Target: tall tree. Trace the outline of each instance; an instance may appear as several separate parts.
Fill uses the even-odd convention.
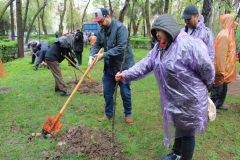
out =
[[[42,23],[42,27],[45,35],[45,39],[47,39],[47,30],[46,26],[44,22],[44,12],[45,8],[44,8],[41,15],[40,16]]]
[[[110,17],[113,17],[113,12],[111,0],[109,0],[109,7],[110,13]]]
[[[26,5],[25,14],[23,22],[23,31],[25,31],[26,27],[27,16],[29,4],[29,0],[27,0]]]
[[[208,27],[209,27],[210,22],[211,18],[212,11],[213,1],[214,0],[204,0],[203,5],[202,14],[204,18],[204,22],[207,28]]]
[[[38,14],[38,27],[39,31],[38,29],[39,39],[39,43],[40,41],[40,37],[41,33],[40,28],[40,17],[39,19],[40,16]],[[39,2],[40,1],[36,0],[37,2],[38,8],[39,10]]]
[[[83,28],[83,23],[84,17],[86,13],[86,10],[90,2],[90,0],[89,0],[84,10],[84,11],[81,23],[82,27],[81,30],[83,30],[84,26]]]
[[[129,4],[130,0],[125,0],[125,4],[121,11],[120,12],[119,21],[123,23],[124,19],[124,16],[129,6]],[[135,0],[133,0],[133,1],[134,1]]]
[[[12,38],[11,36],[12,40],[15,40],[14,27],[14,20],[13,7],[13,1],[10,5],[11,21],[11,30]]]
[[[27,37],[29,37],[30,33],[32,29],[33,24],[37,16],[41,11],[43,9],[44,9],[47,4],[48,3],[44,2],[43,6],[40,8],[38,10],[35,14],[31,22],[30,26],[28,30]],[[25,42],[27,45],[28,41],[28,38],[27,38],[26,38]]]
[[[150,24],[149,11],[149,0],[146,0],[145,7],[146,18],[147,32],[147,38],[150,39],[151,39],[151,34],[150,29],[151,31]]]
[[[0,21],[3,16],[5,12],[8,7],[14,0],[9,0],[5,5],[0,13]]]
[[[169,0],[165,0],[165,2],[164,13],[168,13]]]
[[[62,12],[61,14],[60,12],[60,18],[59,31],[58,32],[60,36],[61,34],[62,28],[62,24],[64,17],[66,9],[66,0],[64,0],[64,8]]]
[[[16,16],[17,20],[17,32],[18,48],[18,57],[24,57],[23,42],[23,37],[22,22],[22,0],[16,0],[16,12],[17,18]]]

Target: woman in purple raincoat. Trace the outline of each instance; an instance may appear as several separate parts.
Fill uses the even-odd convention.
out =
[[[164,143],[167,150],[171,140],[175,139],[172,153],[162,158],[163,160],[172,159],[190,160],[192,158],[195,146],[195,135],[205,132],[208,118],[207,113],[208,115],[208,88],[212,87],[214,80],[214,66],[208,54],[206,45],[199,39],[195,39],[184,32],[180,33],[180,29],[174,18],[169,14],[163,14],[154,21],[151,32],[154,37],[158,40],[153,49],[148,53],[146,57],[129,69],[115,75],[116,81],[121,80],[128,82],[141,79],[154,72],[159,87],[160,95],[161,110],[163,114],[164,125],[163,129],[164,135]]]

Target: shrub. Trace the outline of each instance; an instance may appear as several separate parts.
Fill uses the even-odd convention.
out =
[[[17,41],[10,41],[8,42],[0,42],[0,57],[4,63],[5,62],[10,61],[12,59],[17,58],[18,48],[17,49],[18,43]]]
[[[3,42],[10,42],[10,39],[3,39]]]
[[[134,48],[140,48],[147,49],[151,49],[151,46],[150,39],[148,39],[144,37],[142,38],[143,37],[139,38],[133,38],[137,36],[132,36],[130,40],[131,46]]]
[[[0,40],[7,39],[9,39],[9,36],[0,36]]]

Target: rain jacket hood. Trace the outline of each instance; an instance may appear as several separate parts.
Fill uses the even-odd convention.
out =
[[[236,54],[235,35],[233,26],[234,18],[234,14],[226,14],[220,16],[221,22],[221,24],[223,28],[220,32],[216,38],[216,40],[214,46],[216,53],[214,61],[215,71],[216,69],[215,82],[215,86],[213,87],[217,87],[225,83],[229,83],[235,80],[236,80]]]
[[[204,17],[201,15],[199,15],[199,22],[194,29],[194,30],[191,34],[194,38],[198,38],[202,40],[206,45],[208,49],[208,53],[210,57],[212,62],[214,62],[215,52],[214,46],[215,38],[214,34],[212,32],[209,28],[205,26],[204,21]],[[187,32],[188,28],[186,24],[185,27],[181,29],[181,32]]]
[[[153,23],[151,31],[152,36],[157,40],[158,40],[156,36],[156,32],[155,29],[159,29],[164,31],[168,33],[171,37],[173,41],[176,38],[180,32],[180,29],[175,19],[169,14],[164,14],[160,16],[153,22]]]
[[[165,147],[168,149],[171,140],[184,136],[191,136],[206,132],[205,131],[208,119],[208,96],[207,85],[213,84],[215,72],[213,63],[212,63],[208,54],[206,45],[199,39],[195,39],[184,32],[181,32],[175,39],[165,52],[165,53],[160,60],[161,51],[158,49],[159,43],[155,44],[155,47],[148,53],[146,57],[129,69],[124,71],[125,78],[124,82],[128,82],[141,79],[154,72],[159,88],[161,109],[163,116],[164,126],[163,124],[164,140]],[[174,24],[175,20],[173,21],[168,21],[169,24]],[[164,21],[158,24],[163,26]],[[174,32],[176,36],[179,30]],[[161,18],[157,18],[158,21]],[[172,26],[168,26],[169,29]]]

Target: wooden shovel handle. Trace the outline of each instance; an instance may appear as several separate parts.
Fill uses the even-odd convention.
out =
[[[92,68],[93,67],[88,67],[88,68],[85,72],[75,88],[68,99],[59,113],[61,113],[62,115],[63,111],[64,111],[71,100],[72,98],[75,94],[84,80],[85,78]],[[98,57],[95,57],[92,63],[93,64],[96,62],[97,58]],[[98,53],[99,54],[103,52],[103,49],[101,48]]]

